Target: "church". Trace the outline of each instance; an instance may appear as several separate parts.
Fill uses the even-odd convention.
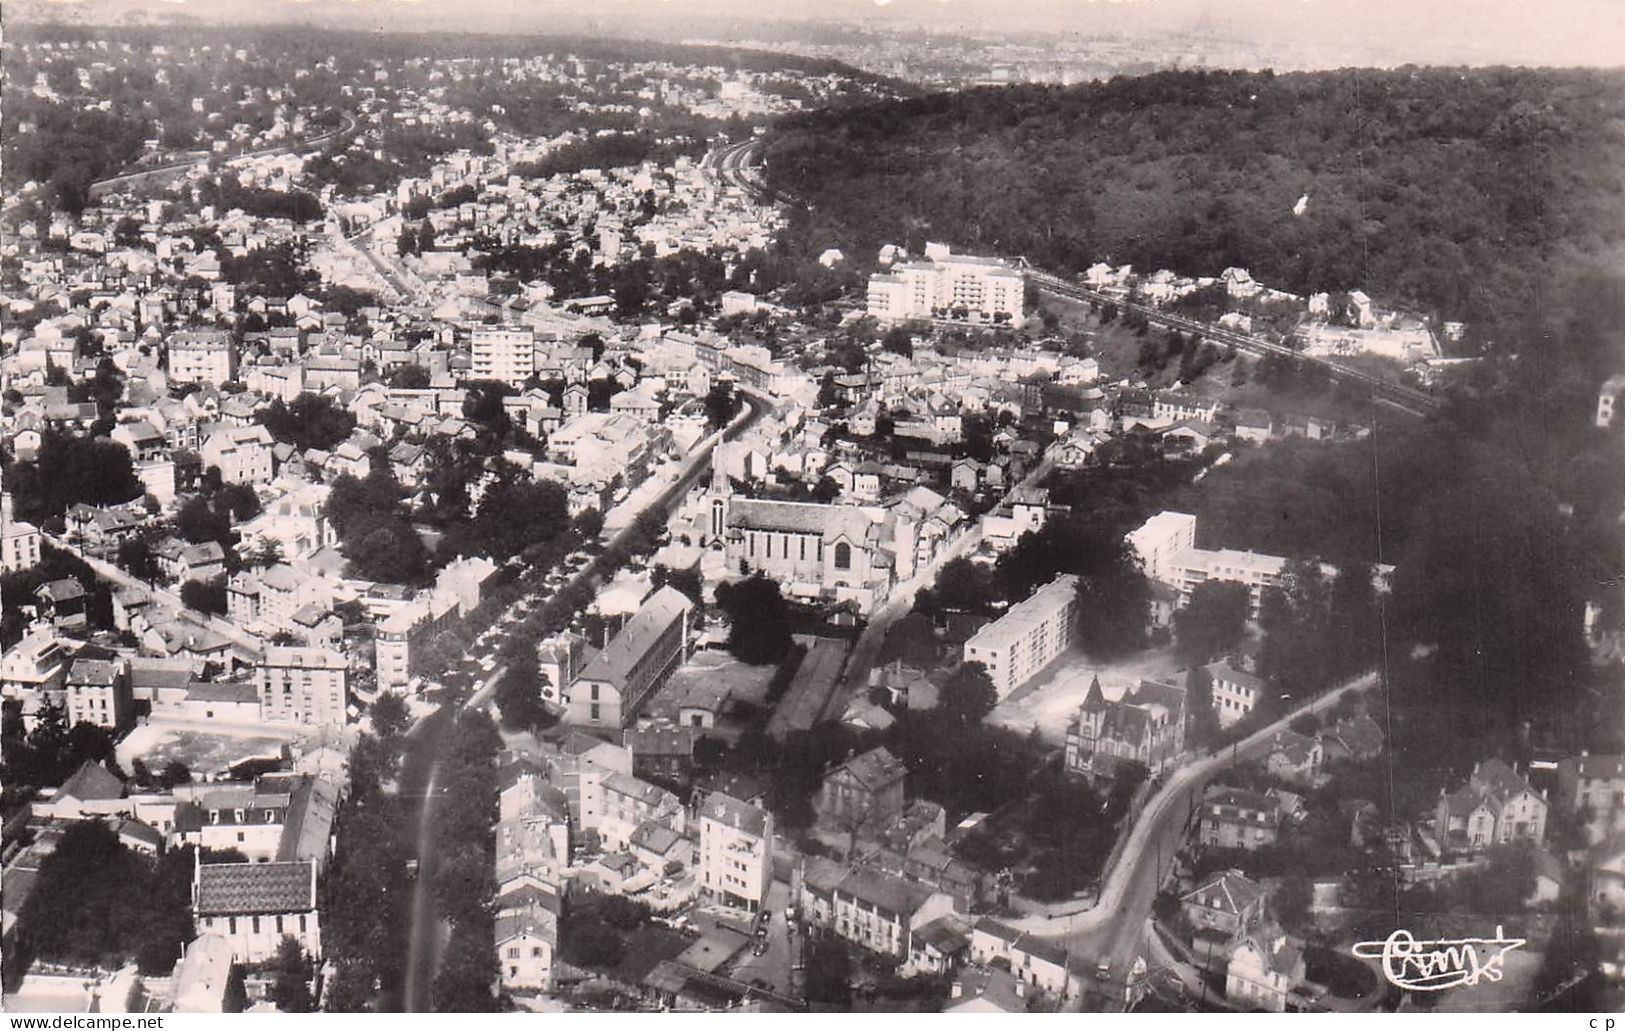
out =
[[[761,574],[780,583],[789,598],[854,603],[859,615],[869,615],[885,600],[894,581],[913,576],[919,526],[904,515],[883,507],[796,502],[735,497],[724,473],[715,477],[709,495],[708,546],[723,550],[727,577]]]

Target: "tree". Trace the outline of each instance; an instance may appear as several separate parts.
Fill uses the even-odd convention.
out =
[[[934,597],[943,610],[976,613],[986,612],[995,595],[991,578],[986,570],[965,558],[955,558],[944,564],[938,573],[933,589]]]
[[[1125,546],[1100,573],[1084,575],[1079,582],[1079,613],[1078,642],[1092,656],[1110,658],[1130,653],[1143,647],[1150,618],[1151,585]]]
[[[845,942],[836,938],[821,938],[810,943],[805,978],[805,990],[808,1001],[843,1007],[850,1005],[852,993],[851,982],[851,961]]]
[[[392,740],[405,731],[411,722],[411,715],[401,694],[389,691],[380,694],[371,707],[370,719],[373,732],[382,740]]]
[[[134,471],[130,451],[106,438],[70,435],[50,429],[42,434],[40,449],[33,463],[6,461],[2,475],[13,498],[16,518],[40,524],[63,515],[66,509],[79,502],[96,506],[115,505],[141,498],[146,490]]]
[[[241,1013],[247,1008],[246,975],[243,966],[232,962],[222,996],[222,1013]]]
[[[356,425],[356,416],[328,395],[307,392],[300,394],[290,405],[277,398],[258,416],[273,438],[284,443],[291,443],[302,451],[312,449],[329,451],[349,438]]]
[[[180,591],[181,600],[188,607],[200,612],[217,615],[226,615],[228,605],[226,579],[223,575],[207,580],[189,580],[182,584]]]
[[[391,374],[389,384],[392,388],[409,389],[421,389],[429,387],[432,381],[431,372],[425,367],[418,364],[406,364],[397,367]]]
[[[1275,915],[1289,931],[1301,931],[1308,925],[1314,894],[1313,884],[1301,869],[1294,869],[1285,876],[1271,899]]]
[[[504,726],[511,730],[535,730],[557,722],[543,703],[540,691],[542,675],[537,662],[534,648],[528,648],[515,659],[510,661],[496,687],[495,700]]]
[[[268,568],[282,563],[284,559],[281,542],[275,538],[267,538],[262,540],[244,556],[244,564],[249,567],[262,568]]]
[[[939,700],[942,709],[964,723],[978,723],[990,713],[998,703],[997,692],[984,665],[978,662],[965,662],[958,667],[943,685]]]
[[[117,564],[133,576],[148,582],[156,581],[161,576],[158,564],[149,544],[141,538],[129,538],[120,543],[117,554]]]
[[[280,943],[275,957],[268,966],[267,972],[273,977],[268,996],[281,1012],[296,1013],[312,1012],[314,1005],[310,983],[313,977],[313,964],[298,941],[290,935],[285,935]]]
[[[714,430],[721,430],[733,419],[742,406],[742,400],[729,383],[719,382],[712,386],[705,399],[705,406],[710,427]]]
[[[1245,637],[1250,605],[1250,589],[1243,583],[1221,580],[1211,580],[1196,585],[1187,603],[1175,613],[1174,619],[1177,650],[1181,658],[1190,665],[1206,663],[1232,652]]]
[[[445,1013],[480,1013],[495,1012],[498,1007],[493,990],[501,972],[488,926],[484,928],[455,924],[432,988],[433,1010]]]
[[[717,605],[727,614],[731,624],[727,647],[730,653],[742,661],[754,665],[774,664],[784,657],[792,642],[788,609],[777,582],[758,575],[737,582],[719,584],[716,590]]]

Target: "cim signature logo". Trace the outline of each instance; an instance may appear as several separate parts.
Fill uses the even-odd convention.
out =
[[[1497,926],[1495,938],[1477,938],[1418,940],[1407,930],[1395,930],[1386,940],[1358,942],[1353,947],[1354,956],[1381,960],[1385,976],[1394,986],[1414,991],[1439,991],[1457,987],[1477,985],[1480,981],[1499,982],[1503,976],[1502,962],[1506,954],[1527,944],[1525,939],[1505,937],[1502,927]]]

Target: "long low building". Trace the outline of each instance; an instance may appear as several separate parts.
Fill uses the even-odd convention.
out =
[[[608,645],[593,658],[563,694],[567,722],[584,726],[620,729],[630,723],[644,704],[688,655],[693,602],[668,585],[653,594]]]
[[[984,664],[1001,700],[1065,651],[1074,639],[1078,616],[1077,575],[1063,574],[982,630],[964,644],[964,661]]]

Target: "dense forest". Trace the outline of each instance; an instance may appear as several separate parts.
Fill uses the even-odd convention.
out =
[[[1360,288],[1385,301],[1472,325],[1475,342],[1515,347],[1589,317],[1588,305],[1620,306],[1625,295],[1625,181],[1625,76],[1601,71],[1402,69],[1299,74],[1170,72],[1074,87],[989,88],[787,117],[776,128],[765,156],[770,187],[803,202],[794,222],[800,244],[813,253],[834,245],[865,261],[886,241],[918,251],[928,238],[969,250],[1021,256],[1060,271],[1078,271],[1099,260],[1205,276],[1240,265],[1271,286],[1299,293]]]

